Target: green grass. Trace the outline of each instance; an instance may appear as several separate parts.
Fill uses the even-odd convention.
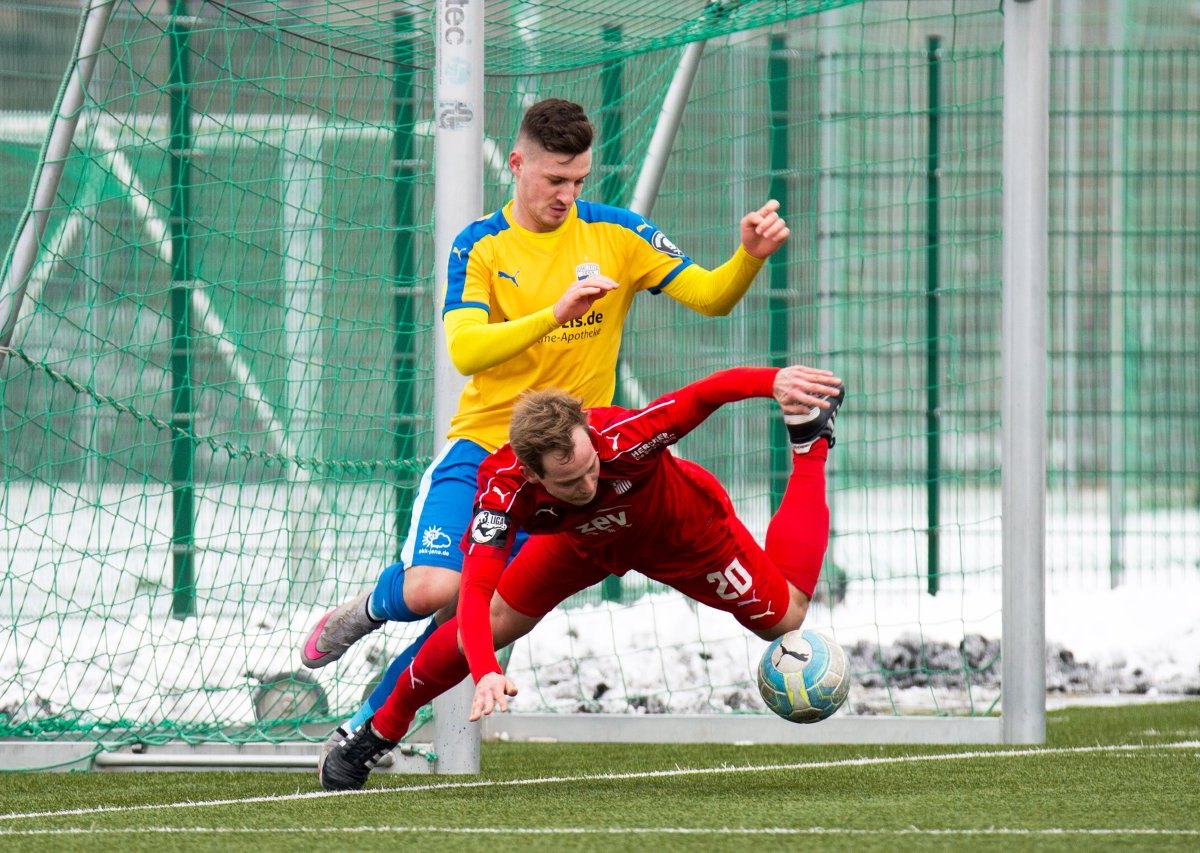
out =
[[[885,850],[1200,850],[1200,701],[1101,708],[1075,708],[1049,714],[1046,747],[1002,747],[485,744],[480,777],[374,776],[363,793],[323,795],[312,773],[217,772],[33,773],[4,775],[0,804],[0,847],[25,850],[422,850],[494,849],[543,850],[745,850],[763,844],[782,849]]]

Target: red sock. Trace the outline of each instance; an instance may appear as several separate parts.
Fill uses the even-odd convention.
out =
[[[825,466],[829,449],[827,440],[817,439],[807,453],[792,454],[793,468],[779,508],[767,528],[765,551],[790,582],[811,598],[816,587],[828,542],[830,523],[829,509],[826,501]]]
[[[469,674],[468,663],[458,647],[457,630],[457,618],[452,618],[436,630],[423,645],[408,669],[402,672],[396,686],[384,704],[372,717],[372,725],[378,734],[389,740],[399,741],[407,731],[417,711],[434,698],[460,682]]]

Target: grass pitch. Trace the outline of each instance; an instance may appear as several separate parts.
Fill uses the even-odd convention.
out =
[[[361,851],[502,849],[541,850],[744,850],[761,843],[784,849],[872,850],[1200,850],[1200,701],[1101,708],[1074,708],[1049,714],[1046,747],[801,746],[485,744],[479,777],[377,776],[360,793],[322,793],[313,773],[246,772],[16,773],[0,777],[0,848],[27,850],[274,850]]]

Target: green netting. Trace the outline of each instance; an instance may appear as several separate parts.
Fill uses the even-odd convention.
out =
[[[0,621],[0,736],[254,741],[319,736],[348,714],[414,628],[375,633],[336,666],[299,677],[295,649],[306,628],[331,604],[371,583],[400,546],[416,478],[441,441],[432,431],[433,252],[432,13],[427,4],[187,3],[173,19],[158,3],[116,6],[3,370]],[[750,2],[733,5],[487,3],[486,151],[504,155],[526,103],[550,95],[583,102],[601,131],[590,198],[627,204],[684,42],[709,39],[653,217],[694,260],[713,267],[735,247],[738,217],[770,196],[781,198],[794,235],[730,318],[702,319],[663,297],[641,299],[627,326],[619,398],[636,404],[728,363],[821,362],[839,371],[851,388],[830,478],[835,532],[814,618],[855,652],[854,712],[975,714],[995,709],[1000,547],[999,452],[1002,15],[999,0],[913,0],[909,2]],[[1124,47],[1111,47],[1102,16],[1083,17],[1072,43],[1056,21],[1052,109],[1051,502],[1049,576],[1099,585],[1118,577],[1195,575],[1198,494],[1197,273],[1197,53],[1181,34],[1186,18],[1171,4],[1131,5]],[[748,678],[760,643],[628,575],[624,586],[589,592],[537,630],[545,647],[518,646],[511,666],[527,710],[762,710]],[[16,233],[77,26],[78,6],[0,2],[0,168],[0,236]],[[782,475],[779,426],[749,403],[721,413],[680,448],[721,476],[753,531],[763,533]],[[490,210],[512,194],[500,156],[488,158],[484,196]]]
[[[123,4],[115,10],[98,63],[4,370],[5,545],[11,559],[4,596],[14,631],[7,638],[4,705],[9,728],[26,736],[52,731],[87,737],[260,739],[294,735],[300,716],[319,725],[356,701],[379,667],[378,652],[316,693],[295,680],[292,630],[396,557],[417,478],[431,452],[431,151],[419,114],[430,86],[394,38],[390,62],[328,48],[270,26],[252,25],[205,5],[194,18],[169,18]],[[4,133],[5,180],[29,185],[34,152],[48,129],[44,111],[10,114]],[[281,710],[291,725],[261,720],[281,681],[306,698]]]
[[[636,0],[570,0],[566,2],[530,2],[526,0],[486,0],[485,11],[486,68],[493,78],[578,70],[582,68],[777,23],[852,4],[859,0],[691,0],[687,2],[650,4]],[[430,68],[434,66],[436,4],[404,2],[317,2],[286,4],[267,2],[209,3],[225,11],[233,21],[242,20],[250,26],[274,26],[337,51],[390,61],[398,36],[381,36],[378,22],[396,14],[411,14],[417,37],[412,61],[419,67]],[[473,0],[462,0],[462,4],[451,4],[446,27],[456,24],[455,5],[466,6]]]

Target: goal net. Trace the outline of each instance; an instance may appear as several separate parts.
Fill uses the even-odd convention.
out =
[[[89,63],[84,103],[67,117],[46,90],[14,89],[0,114],[0,187],[29,206],[0,210],[0,233],[22,235],[41,216],[45,226],[25,267],[16,235],[4,261],[0,516],[0,739],[92,743],[95,752],[127,744],[317,742],[355,710],[390,659],[422,626],[389,626],[320,672],[302,671],[296,650],[309,626],[334,603],[370,584],[399,553],[418,476],[441,442],[432,425],[436,258],[433,249],[433,11],[423,2],[119,2],[90,51],[77,7],[0,4],[5,29],[37,31],[74,72]],[[703,41],[704,51],[652,215],[674,242],[704,266],[719,264],[736,244],[738,218],[770,197],[779,198],[793,234],[730,318],[702,319],[664,298],[645,298],[631,317],[622,354],[619,402],[637,404],[729,364],[811,363],[837,370],[850,389],[829,471],[833,536],[810,624],[829,629],[852,655],[851,717],[986,717],[999,711],[1000,568],[1001,12],[998,1],[655,3],[596,0],[541,3],[487,2],[484,200],[491,210],[512,195],[504,161],[523,107],[546,95],[582,102],[600,131],[587,198],[627,205],[683,49]],[[519,715],[710,715],[767,721],[752,675],[765,643],[633,574],[572,599],[511,652]],[[785,481],[786,439],[771,407],[746,404],[718,414],[679,449],[720,476],[750,528],[761,536]],[[31,191],[50,169],[61,173],[51,203],[38,210]],[[77,121],[64,157],[49,156],[54,128]]]

